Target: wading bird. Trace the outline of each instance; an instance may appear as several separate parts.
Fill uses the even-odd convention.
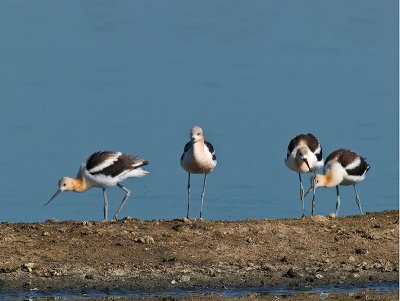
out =
[[[327,158],[324,167],[324,175],[317,174],[312,176],[311,181],[311,186],[309,190],[313,189],[314,194],[317,187],[331,187],[336,186],[337,199],[336,202],[336,210],[335,214],[338,215],[340,204],[339,185],[353,185],[355,193],[355,200],[359,210],[360,214],[362,214],[361,201],[356,188],[356,184],[364,180],[367,173],[370,167],[365,158],[362,157],[353,151],[348,149],[338,149],[330,154]]]
[[[318,139],[312,134],[308,133],[309,134],[301,134],[292,139],[289,144],[287,150],[287,155],[285,160],[284,160],[288,168],[298,173],[300,184],[300,198],[302,205],[302,217],[305,217],[304,210],[304,199],[305,195],[301,177],[301,173],[314,172],[323,166],[324,162],[322,156],[322,149]],[[315,205],[315,194],[312,201],[312,215],[314,215]]]
[[[190,194],[190,174],[204,174],[203,189],[201,195],[201,199],[200,218],[202,217],[202,213],[204,196],[207,176],[215,167],[217,163],[216,157],[215,153],[214,148],[211,143],[205,141],[203,131],[199,126],[193,126],[190,132],[190,141],[185,145],[183,154],[182,154],[180,162],[184,170],[188,172],[188,180],[187,191],[188,195],[187,200],[188,200],[187,211],[187,218],[189,218]]]
[[[93,187],[102,188],[104,200],[104,219],[108,220],[108,201],[106,193],[106,188],[117,186],[126,193],[113,218],[116,220],[121,210],[131,193],[128,189],[121,185],[120,183],[129,178],[136,177],[143,177],[149,173],[141,168],[149,163],[148,161],[136,156],[127,155],[120,152],[104,151],[93,153],[86,161],[81,164],[77,177],[75,179],[68,177],[62,177],[59,181],[59,188],[56,192],[44,206],[48,204],[58,195],[62,192],[67,191],[83,192]]]

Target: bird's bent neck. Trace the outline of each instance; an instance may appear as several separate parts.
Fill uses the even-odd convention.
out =
[[[72,190],[76,192],[83,192],[87,190],[89,188],[86,181],[82,178],[75,178],[77,179],[73,179],[72,184]]]
[[[333,187],[338,185],[342,182],[343,178],[339,176],[339,175],[332,172],[327,172],[326,174],[321,177],[320,178],[320,182],[318,185],[318,186],[329,187]]]

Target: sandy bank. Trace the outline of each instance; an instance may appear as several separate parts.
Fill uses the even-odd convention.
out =
[[[150,290],[205,287],[268,286],[311,287],[329,284],[350,284],[392,282],[398,282],[399,234],[399,211],[386,211],[358,216],[342,217],[331,219],[319,216],[302,219],[252,220],[235,222],[198,220],[144,221],[127,219],[116,222],[82,222],[0,223],[0,290],[57,289],[111,289],[120,288]]]

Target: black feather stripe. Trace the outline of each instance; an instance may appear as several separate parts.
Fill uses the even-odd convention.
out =
[[[314,154],[316,155],[318,161],[321,161],[323,156],[322,153],[322,149],[321,147],[321,152],[319,153]]]
[[[352,169],[346,169],[347,173],[350,175],[357,176],[361,176],[367,172],[370,168],[369,164],[365,161],[365,158],[361,157],[360,158],[360,164],[356,167]]]
[[[321,150],[320,154],[322,159],[322,148],[320,146],[319,140],[312,134],[310,133],[308,133],[305,138],[308,146],[311,151],[311,152],[315,153],[315,152],[318,148],[321,148]]]
[[[208,149],[212,155],[213,157],[212,156],[213,161],[216,161],[217,158],[216,157],[215,151],[213,146],[210,142],[206,141],[204,142]]]
[[[185,154],[188,150],[189,152],[189,150],[193,144],[192,142],[189,142],[185,144],[184,148],[184,152]]]
[[[102,163],[103,162],[110,158],[115,156],[118,153],[111,151],[99,151],[94,153],[87,159],[86,164],[86,166],[87,170],[91,170]]]
[[[316,150],[320,147],[321,150],[320,153],[317,153],[316,156],[318,159],[318,161],[322,160],[322,149],[320,145],[319,141],[313,134],[309,133],[307,134],[301,134],[293,138],[290,142],[288,146],[288,154],[290,154],[294,149],[296,147],[300,144],[301,141],[304,141],[307,145],[311,152],[315,153]]]
[[[193,143],[191,141],[185,144],[183,153],[180,160],[182,161],[183,160],[186,153],[188,152],[191,147],[192,147]]]
[[[366,159],[360,156],[356,153],[355,152],[348,149],[338,149],[330,154],[327,158],[326,161],[327,163],[332,160],[336,160],[345,168],[348,175],[357,176],[361,176],[364,174],[368,171],[370,167],[369,165],[366,161]],[[357,160],[358,159],[360,160],[360,164],[352,169],[351,169],[346,168],[351,164]]]
[[[123,154],[121,154],[113,164],[101,170],[94,172],[89,173],[92,175],[96,175],[101,174],[107,176],[115,177],[127,171],[130,171],[135,169],[149,164],[149,162],[139,157]],[[93,165],[93,162],[97,162],[97,165],[100,164],[109,158],[113,155],[115,155],[115,152],[100,152],[95,156],[93,157],[91,162],[92,168],[89,169],[88,164],[87,166],[88,171],[96,166],[96,165]],[[103,160],[98,159],[102,158]],[[89,164],[89,159],[88,162]]]

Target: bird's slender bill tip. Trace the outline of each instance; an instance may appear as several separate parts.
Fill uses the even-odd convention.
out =
[[[305,198],[312,189],[313,191],[313,186],[310,186],[304,195]],[[313,193],[315,191],[314,189]]]
[[[303,158],[303,160],[309,169],[310,172],[312,172],[312,171],[309,164],[307,159],[305,158]]]
[[[60,190],[61,189],[57,190],[55,194],[51,197],[49,201],[48,201],[42,206],[45,206],[49,204],[55,197],[59,195],[62,191]]]

